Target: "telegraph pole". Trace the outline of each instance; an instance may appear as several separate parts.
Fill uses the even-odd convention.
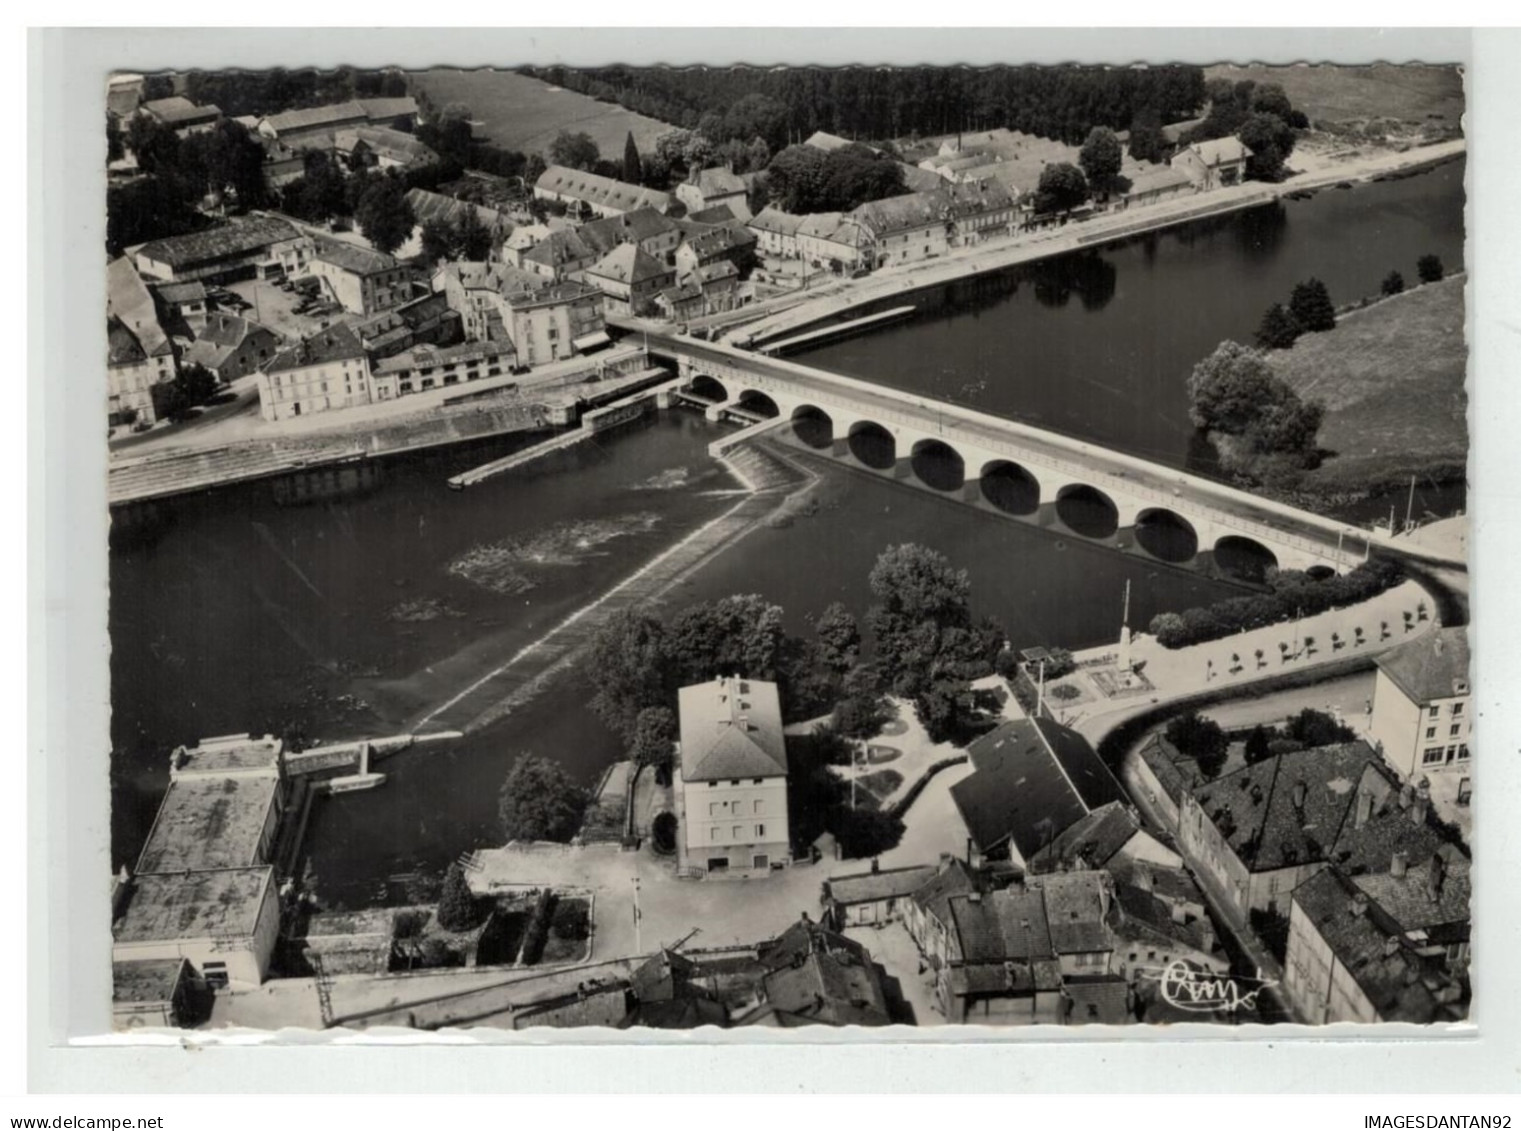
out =
[[[1407,503],[1407,512],[1405,522],[1405,531],[1410,529],[1413,512],[1413,502],[1416,483],[1416,475],[1412,474],[1411,481]]]
[[[633,890],[633,917],[636,936],[636,954],[642,955],[642,914],[639,903],[640,887],[639,878],[636,876],[632,878]]]

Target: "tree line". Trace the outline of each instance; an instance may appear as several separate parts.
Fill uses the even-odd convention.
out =
[[[1085,66],[967,68],[963,67],[703,68],[632,67],[623,65],[597,68],[529,67],[523,71],[546,81],[688,129],[700,129],[719,143],[737,137],[759,136],[775,151],[820,130],[846,137],[883,139],[1004,127],[1079,145],[1096,124],[1124,130],[1141,109],[1150,110],[1163,123],[1189,118],[1206,99],[1202,68],[1180,65],[1140,68]]]
[[[226,117],[263,116],[292,110],[351,101],[357,98],[404,97],[408,92],[408,82],[400,71],[359,71],[349,66],[333,70],[301,69],[190,71],[185,78],[185,96],[198,105],[216,105]],[[166,76],[153,76],[148,82],[158,84],[145,89],[145,99],[167,97],[173,90]]]

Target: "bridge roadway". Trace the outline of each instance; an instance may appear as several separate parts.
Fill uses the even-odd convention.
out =
[[[1196,536],[1196,552],[1204,553],[1225,538],[1259,544],[1284,568],[1351,568],[1372,548],[1427,566],[1466,569],[1466,561],[1251,494],[1227,485],[1023,423],[719,343],[696,340],[674,332],[669,325],[615,315],[607,320],[615,328],[641,336],[649,353],[676,361],[680,375],[689,382],[707,376],[720,384],[727,399],[708,411],[715,417],[727,406],[751,407],[769,400],[783,417],[816,412],[828,418],[833,443],[814,444],[864,464],[853,440],[861,429],[879,428],[894,441],[894,474],[900,478],[919,471],[914,461],[926,447],[948,448],[964,467],[963,497],[973,498],[983,474],[1026,472],[1039,494],[1039,511],[1022,512],[1041,525],[1054,525],[1055,504],[1077,487],[1097,491],[1113,509],[1116,531],[1104,541],[1123,546],[1126,532],[1166,511]]]

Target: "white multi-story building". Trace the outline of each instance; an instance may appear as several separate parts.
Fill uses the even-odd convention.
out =
[[[359,337],[349,325],[341,324],[320,331],[278,354],[258,376],[261,417],[267,421],[285,420],[320,412],[372,403],[372,395],[369,362]]]
[[[722,678],[708,683],[682,688],[679,693],[680,746],[674,783],[680,832],[678,840],[680,866],[711,876],[739,872],[764,874],[791,861],[787,804],[788,763],[776,684],[737,678]]]
[[[1440,772],[1468,772],[1471,767],[1470,743],[1472,722],[1467,629],[1455,627],[1436,630],[1424,637],[1394,649],[1379,658],[1369,733],[1388,765],[1404,779]]]

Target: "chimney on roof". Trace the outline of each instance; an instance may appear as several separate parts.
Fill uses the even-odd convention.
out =
[[[1358,888],[1351,896],[1349,907],[1353,917],[1362,917],[1367,913],[1369,905],[1368,895]]]
[[[975,890],[967,894],[967,899],[969,903],[980,904],[982,897],[980,892]]]
[[[1393,853],[1390,868],[1390,876],[1399,879],[1406,877],[1408,866],[1408,853],[1402,849]]]
[[[1401,947],[1400,938],[1396,935],[1390,935],[1384,940],[1383,949],[1383,956],[1386,958],[1392,958],[1398,953]]]
[[[1409,812],[1412,823],[1418,826],[1425,826],[1430,803],[1430,792],[1429,787],[1424,779],[1415,791],[1415,796]]]
[[[943,874],[948,870],[954,858],[953,854],[943,852],[939,854],[939,861],[937,869],[937,874]]]
[[[879,873],[880,869],[880,865],[879,858],[874,857],[871,862],[871,873],[875,875]]]
[[[1430,901],[1434,903],[1439,902],[1445,878],[1446,864],[1445,858],[1438,853],[1434,853],[1428,866],[1427,877],[1427,894]]]
[[[1292,791],[1292,799],[1293,805],[1296,810],[1303,810],[1307,793],[1307,787],[1305,781],[1301,780],[1295,782]]]
[[[1367,790],[1360,790],[1356,798],[1355,807],[1354,828],[1361,829],[1372,816],[1375,800],[1371,791]]]

